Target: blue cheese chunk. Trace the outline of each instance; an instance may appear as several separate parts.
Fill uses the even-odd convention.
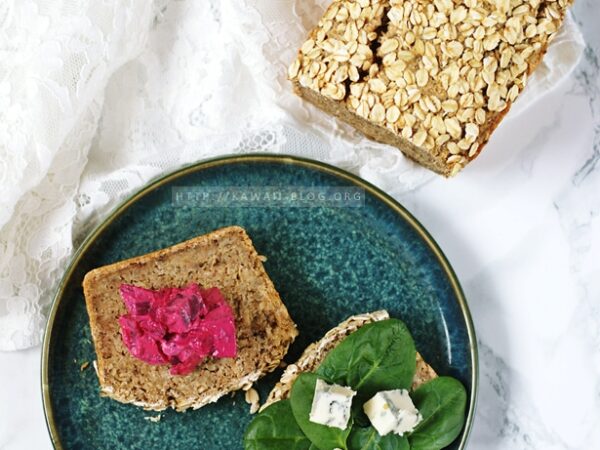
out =
[[[341,429],[346,429],[350,417],[352,400],[357,393],[350,388],[334,384],[329,384],[320,379],[317,379],[310,415],[311,422]]]
[[[422,416],[414,405],[407,390],[402,389],[379,392],[367,402],[363,406],[363,410],[369,418],[373,426],[381,436],[387,435],[388,433],[393,432],[401,436],[408,432],[412,432],[422,419]]]

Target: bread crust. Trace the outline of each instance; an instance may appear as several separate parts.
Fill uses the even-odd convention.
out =
[[[189,408],[197,409],[232,391],[248,387],[263,375],[277,367],[298,333],[296,327],[263,266],[261,260],[244,228],[232,225],[167,248],[92,270],[84,278],[83,287],[92,335],[97,355],[97,372],[100,384],[100,394],[124,403],[131,403],[150,410],[160,411],[170,407],[180,411]],[[208,359],[191,374],[184,376],[170,375],[168,366],[153,366],[131,356],[122,341],[117,318],[127,312],[117,290],[123,282],[153,289],[184,286],[194,281],[204,287],[219,286],[234,312],[237,332],[238,354],[236,358]]]
[[[334,72],[338,66],[348,70],[348,63],[343,56],[330,49],[332,42],[342,42],[345,46],[354,50],[353,44],[366,44],[352,41],[351,34],[340,34],[333,29],[342,24],[346,14],[336,15],[335,11],[352,9],[355,5],[350,0],[334,0],[327,9],[318,25],[310,31],[307,41],[299,50],[288,74],[296,93],[322,110],[339,118],[373,140],[396,147],[408,157],[425,167],[446,177],[453,176],[479,155],[500,123],[510,110],[515,97],[503,95],[506,106],[500,112],[496,106],[490,106],[488,90],[480,88],[471,88],[473,93],[481,94],[486,101],[478,106],[485,112],[485,120],[476,123],[478,136],[468,143],[473,147],[462,148],[452,154],[445,143],[424,145],[415,145],[411,132],[405,139],[397,126],[398,122],[374,121],[372,115],[368,116],[357,107],[362,97],[353,96],[351,88],[374,81],[387,80],[387,76],[382,78],[379,72],[384,65],[384,58],[375,51],[368,58],[369,68],[358,69],[356,78],[343,78],[343,83],[334,82],[335,77],[326,75]],[[402,40],[403,32],[412,31],[414,27],[389,30],[389,22],[386,18],[391,7],[401,7],[400,2],[381,2],[376,5],[369,6],[371,14],[377,9],[378,13],[361,23],[367,34],[372,36],[367,44],[374,49],[388,38],[393,37]],[[526,69],[510,76],[509,81],[503,87],[510,87],[514,84],[522,91],[528,78],[540,64],[556,31],[535,41],[536,49],[525,57]],[[440,101],[450,98],[440,84],[437,75],[429,75],[429,81],[420,88],[424,94],[432,95]],[[553,27],[559,28],[571,0],[554,4],[551,15]],[[537,11],[538,17],[533,20],[542,21],[542,10],[547,15],[546,7],[554,3],[544,0]],[[532,34],[525,40],[511,46],[519,52],[524,45],[533,45]],[[492,56],[498,59],[497,48],[484,52],[484,57]],[[386,86],[386,91],[376,91],[382,98],[391,92],[391,83]],[[431,132],[431,120],[428,125],[421,124],[425,132]],[[411,68],[413,76],[418,65],[411,61]],[[514,68],[501,66],[499,72]],[[341,91],[336,87],[333,93],[328,92],[339,83]],[[384,110],[393,104],[383,102]],[[475,126],[475,119],[470,117],[470,124]],[[455,56],[453,61],[459,61],[462,55]],[[323,69],[312,70],[315,64]],[[328,48],[323,42],[330,39]],[[379,69],[370,73],[373,66]],[[317,51],[317,56],[310,54]],[[451,98],[458,100],[458,95]],[[461,2],[453,2],[458,6]],[[501,26],[496,27],[502,32]]]

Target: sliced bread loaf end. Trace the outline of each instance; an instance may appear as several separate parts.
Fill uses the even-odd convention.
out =
[[[479,155],[494,131],[525,87],[529,77],[539,64],[551,41],[558,31],[573,0],[471,0],[360,0],[333,0],[300,48],[288,72],[296,93],[321,109],[339,118],[374,140],[397,147],[409,157],[425,167],[445,176],[453,176]]]

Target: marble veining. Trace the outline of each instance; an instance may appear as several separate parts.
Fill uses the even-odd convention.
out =
[[[594,131],[594,140],[591,154],[574,176],[573,181],[574,185],[580,185],[585,179],[589,175],[595,172],[598,168],[598,164],[600,160],[600,66],[598,54],[598,48],[594,48],[588,45],[584,51],[582,63],[576,73],[577,89],[588,99],[590,112],[595,122]]]
[[[539,167],[551,164],[554,177],[547,180],[539,186],[551,194],[526,199],[533,209],[551,200],[553,211],[535,227],[545,238],[541,247],[550,248],[551,252],[539,248],[533,252],[548,258],[522,256],[513,263],[538,264],[531,282],[546,283],[552,290],[543,287],[527,290],[533,297],[502,298],[500,302],[522,302],[526,304],[513,305],[518,314],[528,314],[527,303],[539,303],[540,308],[527,331],[517,331],[520,321],[505,320],[506,307],[497,309],[498,317],[485,312],[491,305],[479,305],[474,314],[480,337],[480,366],[482,375],[479,408],[472,444],[476,449],[589,449],[600,448],[600,273],[600,47],[600,30],[596,27],[600,16],[597,1],[579,1],[574,8],[574,15],[588,43],[583,60],[565,89],[559,89],[549,97],[560,94],[562,98],[556,98],[556,108],[541,119],[548,119],[527,144],[532,151],[520,150],[521,167],[528,177],[544,176]],[[556,154],[567,153],[569,171],[558,170],[553,162],[544,159],[544,153],[551,151],[557,140],[563,145]],[[475,277],[466,287],[466,294],[505,289],[497,286],[481,289],[482,280]],[[493,275],[494,265],[483,269],[491,281],[520,282],[502,275],[507,269],[501,269]],[[531,250],[531,241],[539,237],[530,235],[527,239],[516,244]],[[535,330],[534,322],[546,324],[546,329]],[[508,348],[506,341],[514,343],[515,348]],[[538,294],[548,294],[540,299],[534,299]],[[562,264],[556,264],[556,258],[563,259]],[[525,219],[524,227],[531,228]],[[530,121],[537,124],[536,117]]]

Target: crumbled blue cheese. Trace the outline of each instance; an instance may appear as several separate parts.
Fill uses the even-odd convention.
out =
[[[317,379],[310,415],[311,422],[342,429],[346,429],[350,417],[352,400],[357,393],[350,388],[334,384],[329,384],[320,379]]]
[[[373,426],[381,436],[393,432],[401,436],[407,432],[412,432],[417,425],[422,420],[422,416],[414,405],[407,390],[402,389],[379,392],[367,402],[363,406],[363,410],[369,418]]]

